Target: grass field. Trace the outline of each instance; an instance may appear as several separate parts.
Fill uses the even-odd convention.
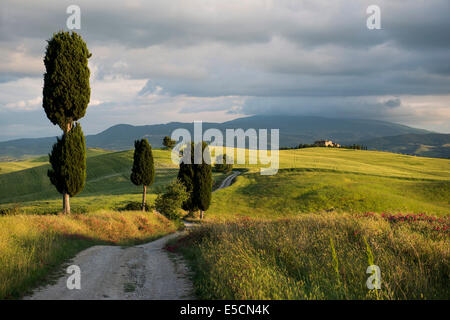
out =
[[[275,218],[292,216],[303,213],[332,211],[345,212],[397,212],[424,213],[442,216],[450,214],[450,160],[441,159],[421,158],[380,152],[321,148],[280,151],[280,169],[277,175],[269,176],[260,176],[256,167],[248,166],[249,172],[238,177],[236,182],[231,187],[217,192],[206,218],[226,220],[241,216]]]
[[[449,236],[448,217],[450,213],[450,159],[421,158],[383,152],[308,147],[300,150],[280,150],[280,169],[276,176],[260,176],[259,165],[235,165],[239,169],[245,169],[232,186],[214,193],[210,209],[206,212],[206,226],[193,231],[190,237],[172,245],[172,249],[180,248],[194,269],[196,293],[203,298],[269,299],[433,299],[433,298],[448,298],[449,281]],[[72,212],[79,213],[68,217],[42,214],[56,213],[62,209],[61,198],[46,176],[48,165],[43,157],[18,162],[0,162],[0,210],[18,215],[0,217],[0,232],[5,234],[0,248],[0,263],[5,265],[4,280],[18,270],[30,270],[30,277],[12,281],[0,290],[0,297],[15,297],[43,277],[50,269],[39,265],[39,256],[47,257],[51,267],[94,242],[111,241],[98,229],[94,232],[91,228],[80,239],[78,236],[61,237],[61,233],[36,233],[35,221],[54,221],[54,224],[69,226],[58,230],[72,231],[92,226],[82,218],[95,220],[103,227],[116,224],[123,214],[111,210],[118,210],[131,201],[140,201],[142,189],[129,182],[133,151],[112,152],[90,149],[87,161],[87,182],[83,192],[71,199]],[[148,189],[148,198],[151,204],[160,190],[176,177],[178,167],[170,162],[170,151],[153,150],[156,169],[155,183]],[[368,291],[364,283],[368,276],[365,271],[372,258],[372,263],[380,266],[384,280],[381,292]],[[424,214],[409,216],[405,224],[401,215],[393,218],[380,217],[382,213]],[[135,236],[125,232],[114,235],[126,243],[135,240]],[[219,183],[225,175],[214,173],[214,180]],[[136,237],[141,241],[154,235],[143,234]],[[67,255],[60,254],[67,245]],[[410,217],[420,217],[410,223]],[[107,218],[97,218],[95,215],[107,216]],[[171,232],[171,226],[163,232]],[[78,228],[77,223],[86,224]]]

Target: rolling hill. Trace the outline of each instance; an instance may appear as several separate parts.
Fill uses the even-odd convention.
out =
[[[376,211],[428,213],[439,215],[450,215],[450,160],[443,159],[421,158],[383,152],[320,148],[301,149],[280,151],[280,172],[273,176],[260,176],[258,165],[236,165],[237,168],[244,168],[248,171],[239,177],[232,186],[214,194],[208,217],[220,219],[236,216],[283,217],[302,213],[328,211],[361,212]],[[132,161],[132,151],[122,151],[92,154],[87,161],[87,180],[85,189],[70,201],[74,212],[86,212],[98,209],[118,209],[129,201],[140,201],[142,189],[133,185],[129,179]],[[0,175],[0,207],[10,207],[17,203],[26,212],[42,213],[57,212],[61,205],[60,196],[50,182],[46,175],[48,165],[38,165],[27,169],[12,171]],[[156,169],[155,183],[149,190],[149,201],[152,202],[159,191],[177,175],[177,166],[171,163],[169,150],[154,150]],[[215,173],[215,180],[220,179],[221,174]]]
[[[320,117],[288,116],[252,116],[221,123],[203,123],[203,130],[210,128],[216,128],[221,130],[241,128],[245,130],[251,128],[280,129],[280,147],[287,147],[296,146],[300,143],[312,143],[316,140],[323,139],[331,139],[341,144],[347,144],[380,137],[407,134],[426,134],[428,131],[388,122],[374,120],[352,119],[336,119]],[[162,138],[178,128],[184,128],[192,132],[194,124],[190,123],[173,122],[166,124],[135,126],[124,124],[115,125],[100,133],[86,136],[87,147],[114,150],[127,150],[133,147],[134,140],[143,137],[147,137],[154,148],[162,147]],[[22,158],[27,156],[47,154],[56,140],[54,136],[44,138],[22,139],[0,142],[0,159]]]

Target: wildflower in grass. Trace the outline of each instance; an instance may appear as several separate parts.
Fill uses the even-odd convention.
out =
[[[450,225],[448,217],[443,217],[439,218],[427,215],[423,213],[417,214],[410,214],[412,213],[404,214],[400,213],[394,214],[383,212],[380,217],[389,222],[393,224],[406,225],[406,224],[418,230],[426,228],[423,223],[426,223],[428,226],[428,230],[432,231],[441,235],[450,235],[448,229]],[[371,212],[363,214],[363,217],[375,217]]]

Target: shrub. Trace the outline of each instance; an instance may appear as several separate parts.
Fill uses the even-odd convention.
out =
[[[164,215],[169,219],[173,220],[177,220],[181,218],[182,214],[180,211],[182,204],[188,199],[189,195],[183,183],[182,184],[178,179],[167,186],[164,194],[159,194],[155,202],[155,207],[158,212]]]

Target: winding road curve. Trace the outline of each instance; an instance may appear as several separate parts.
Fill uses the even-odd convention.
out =
[[[225,188],[229,186],[230,186],[233,181],[240,173],[241,172],[234,172],[228,176],[224,179],[220,185],[215,191]]]
[[[105,299],[143,299],[147,300],[158,299],[176,300],[185,299],[195,299],[192,283],[189,278],[189,270],[180,255],[170,254],[163,248],[168,240],[183,234],[183,232],[177,232],[145,244],[124,248],[117,246],[94,246],[81,252],[68,264],[80,266],[81,276],[81,289],[68,290],[67,281],[70,275],[66,274],[59,278],[55,283],[35,290],[33,294],[24,298],[28,300],[77,300],[88,299],[92,300]],[[216,190],[228,187],[240,172],[234,172],[226,178]],[[191,224],[185,224],[189,228]]]

